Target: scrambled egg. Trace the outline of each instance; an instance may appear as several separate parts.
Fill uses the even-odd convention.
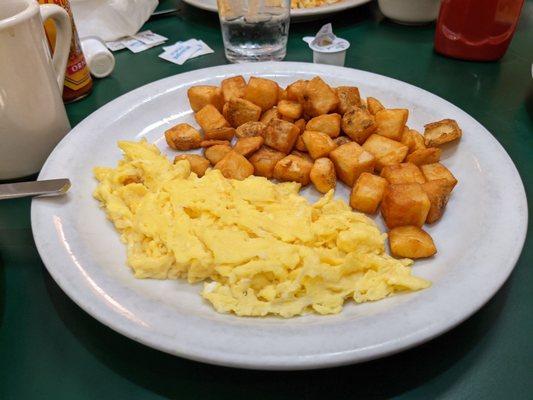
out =
[[[175,279],[184,278],[191,282],[205,281],[201,295],[220,312],[232,312],[240,316],[263,316],[269,314],[291,317],[313,311],[322,314],[339,313],[348,298],[358,303],[382,299],[396,292],[418,290],[430,286],[428,281],[411,275],[410,260],[397,260],[386,254],[384,245],[385,235],[380,233],[374,222],[361,213],[353,212],[344,201],[334,199],[332,190],[313,205],[298,194],[300,187],[297,183],[274,183],[262,177],[251,176],[242,181],[225,179],[218,170],[209,170],[201,179],[191,172],[189,162],[184,160],[173,164],[152,145],[143,141],[118,143],[125,155],[116,168],[95,167],[94,172],[99,184],[94,194],[121,235],[122,241],[126,243],[128,264],[137,278]]]

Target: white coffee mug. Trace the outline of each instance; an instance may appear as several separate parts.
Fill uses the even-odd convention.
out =
[[[0,180],[10,179],[30,175],[39,171],[50,152],[63,136],[71,129],[62,99],[63,81],[69,53],[72,32],[68,13],[57,5],[40,5],[34,0],[0,0]],[[51,57],[42,21],[50,18],[55,22],[57,32],[54,55]]]

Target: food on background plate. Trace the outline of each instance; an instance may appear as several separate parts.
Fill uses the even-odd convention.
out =
[[[291,0],[291,8],[293,9],[304,8],[313,8],[331,4],[334,4],[339,2],[343,0]]]
[[[310,312],[329,314],[340,312],[346,300],[353,300],[357,303],[379,300],[399,292],[421,290],[431,285],[428,281],[412,275],[410,259],[394,259],[385,252],[385,235],[381,233],[374,222],[363,214],[354,211],[342,200],[333,198],[332,190],[312,205],[299,194],[300,184],[293,182],[277,183],[247,173],[234,179],[226,179],[219,168],[207,169],[202,177],[193,172],[191,159],[178,159],[173,164],[153,145],[142,142],[118,142],[124,156],[116,167],[95,167],[94,173],[99,183],[94,194],[121,235],[121,239],[127,246],[127,261],[136,278],[185,279],[191,283],[205,281],[201,295],[219,312],[232,312],[240,316],[264,316],[270,314],[291,317]],[[417,236],[409,232],[399,236],[398,247],[402,250],[414,246],[417,252],[421,251],[416,245]],[[233,158],[247,159],[231,150],[217,165]],[[248,171],[245,166],[235,172]]]

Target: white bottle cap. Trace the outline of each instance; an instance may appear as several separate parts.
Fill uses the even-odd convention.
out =
[[[107,48],[100,38],[93,36],[89,36],[81,39],[81,46],[89,69],[92,75],[97,78],[102,78],[111,74],[114,69],[115,63],[115,59],[112,53]]]

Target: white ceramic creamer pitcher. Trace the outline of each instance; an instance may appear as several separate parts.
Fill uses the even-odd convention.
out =
[[[40,5],[34,0],[0,0],[0,180],[10,179],[30,175],[39,171],[50,152],[63,136],[71,129],[62,99],[62,93],[65,69],[69,53],[71,37],[71,25],[67,12],[57,5]],[[57,33],[54,55],[51,57],[43,25],[43,21],[50,18],[55,22]]]

